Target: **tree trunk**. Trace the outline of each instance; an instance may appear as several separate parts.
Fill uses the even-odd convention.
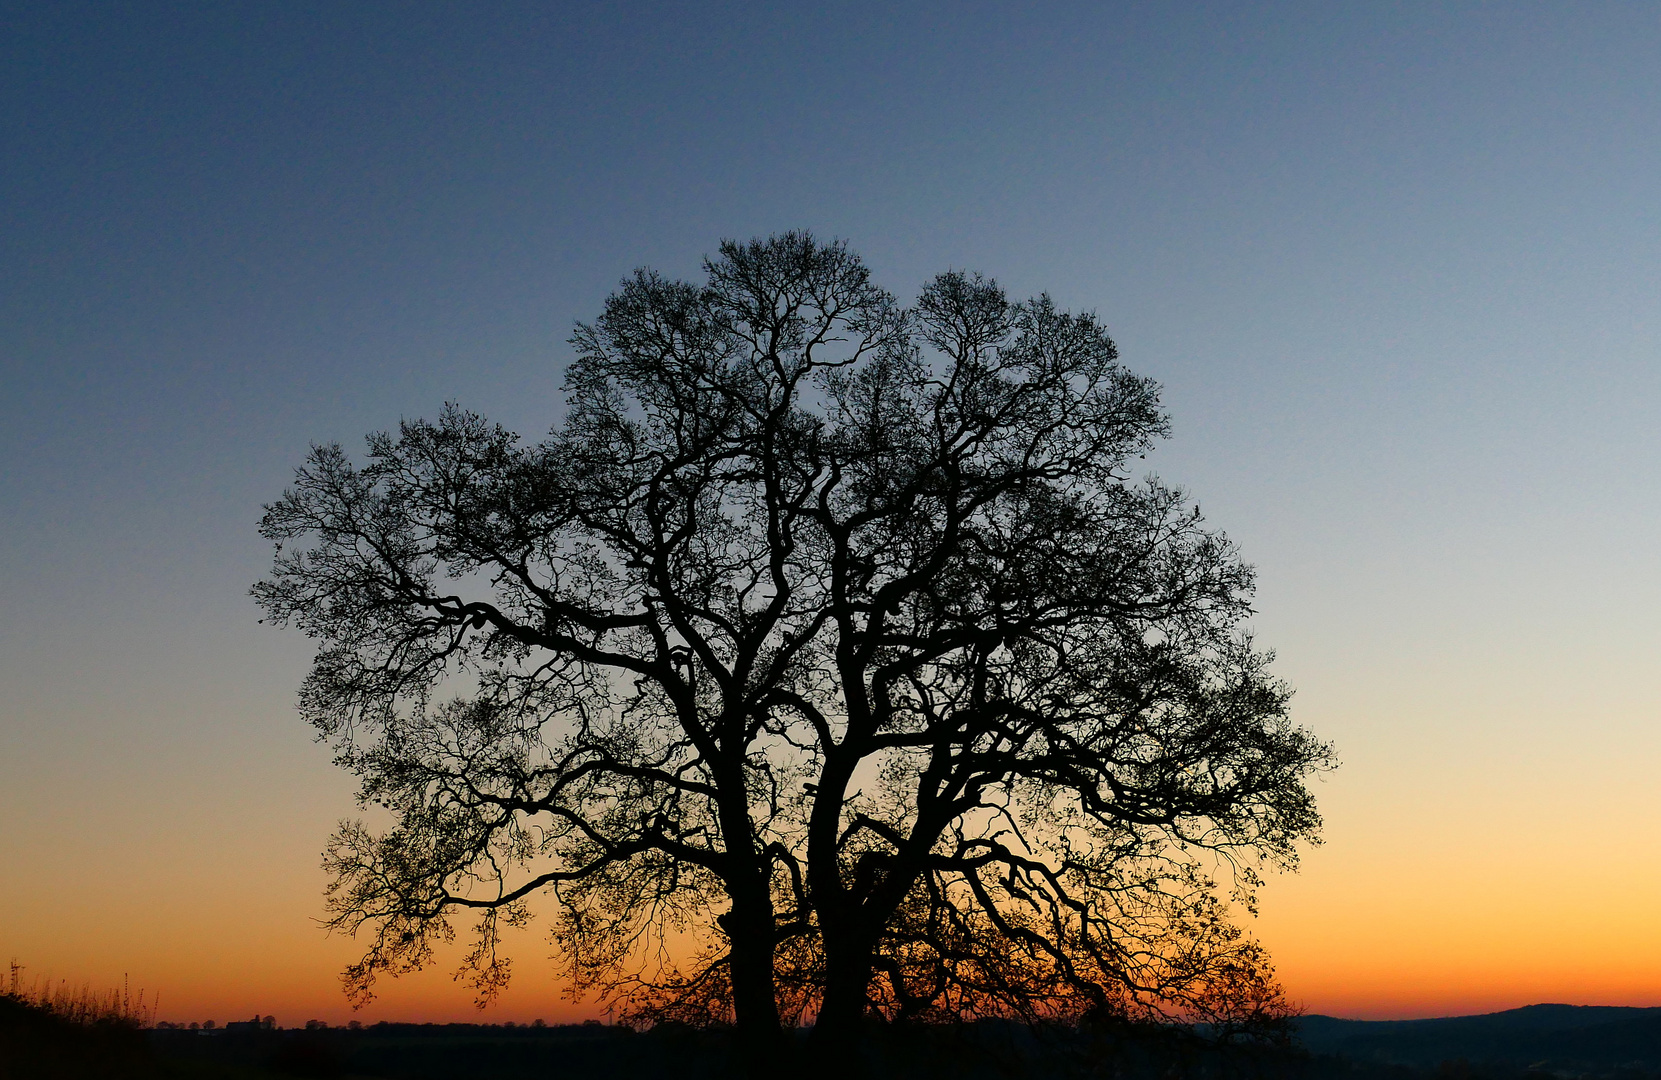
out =
[[[871,950],[859,928],[858,902],[842,879],[838,855],[838,838],[845,793],[857,759],[834,749],[827,757],[820,774],[808,832],[807,871],[809,890],[819,923],[825,966],[823,995],[809,1040],[808,1075],[832,1080],[863,1075],[861,1056]]]
[[[871,1073],[868,1059],[867,997],[872,968],[870,944],[858,939],[833,944],[827,934],[826,947],[826,978],[822,1003],[809,1040],[809,1075],[827,1080],[856,1080]]]
[[[778,1033],[780,1024],[774,986],[773,919],[769,904],[758,911],[753,899],[746,904],[743,893],[735,892],[731,914],[726,928],[731,942],[731,978],[736,1026],[740,1032]]]
[[[742,869],[727,881],[732,908],[720,921],[730,943],[729,973],[739,1058],[745,1074],[756,1079],[775,1076],[783,1041],[775,989],[775,915],[764,858],[756,849],[744,793],[742,775],[735,770],[723,789],[739,794],[722,802],[722,825],[728,838],[736,838],[728,852]]]
[[[867,1008],[867,994],[871,967],[868,956],[863,963],[851,957],[838,962],[832,959],[828,964],[824,1000],[815,1025],[815,1037],[834,1038],[855,1037],[864,1024]]]

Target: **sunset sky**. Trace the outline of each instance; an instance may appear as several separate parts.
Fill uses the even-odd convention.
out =
[[[1294,719],[1334,742],[1343,766],[1318,784],[1327,842],[1268,887],[1253,929],[1273,951],[1290,995],[1311,1011],[1362,1018],[1491,1011],[1540,1001],[1661,1006],[1661,27],[1656,4],[249,4],[0,2],[0,957],[54,978],[159,989],[164,1020],[351,1018],[335,977],[356,947],[322,933],[321,847],[337,819],[354,815],[353,786],[294,713],[309,643],[261,625],[247,589],[269,566],[255,523],[315,440],[347,443],[455,400],[532,437],[557,420],[567,335],[637,265],[689,277],[720,241],[800,228],[846,239],[902,298],[943,268],[971,268],[1103,318],[1129,367],[1160,380],[1175,430],[1149,467],[1185,487],[1260,569],[1256,633],[1296,691]],[[518,939],[516,984],[489,1020],[579,1017],[537,931]],[[359,1019],[472,1019],[470,995],[441,969],[385,987]]]

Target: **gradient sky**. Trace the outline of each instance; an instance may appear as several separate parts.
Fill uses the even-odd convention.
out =
[[[1260,568],[1258,633],[1297,692],[1295,718],[1336,742],[1344,766],[1319,785],[1328,843],[1267,889],[1255,930],[1273,950],[1291,995],[1314,1011],[1369,1017],[1480,1011],[1543,1001],[1661,1006],[1661,545],[1661,7],[1648,4],[693,5],[3,3],[0,25],[0,955],[55,977],[160,988],[164,1019],[348,1017],[334,977],[354,945],[322,936],[319,849],[353,791],[292,710],[310,650],[302,638],[260,626],[246,589],[269,564],[254,524],[314,440],[347,442],[455,400],[532,436],[556,420],[566,335],[636,265],[689,276],[719,241],[802,227],[848,240],[902,297],[950,266],[1100,313],[1130,366],[1163,382],[1176,433],[1151,465],[1189,490]],[[536,934],[520,943],[518,983],[491,1019],[576,1016]],[[394,985],[361,1018],[469,1018],[468,994],[440,970]]]

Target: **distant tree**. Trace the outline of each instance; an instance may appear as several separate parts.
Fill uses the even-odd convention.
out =
[[[391,811],[389,830],[345,823],[328,848],[333,926],[373,934],[347,985],[363,1001],[377,974],[421,968],[460,912],[478,917],[465,968],[486,1000],[507,980],[500,930],[529,921],[539,894],[575,987],[648,1019],[731,1023],[757,1043],[804,1017],[830,1043],[868,1019],[1158,1017],[1244,1022],[1282,1008],[1265,955],[1225,917],[1225,892],[1250,902],[1260,865],[1291,866],[1320,825],[1305,779],[1329,763],[1328,748],[1286,719],[1287,692],[1245,633],[1253,572],[1176,490],[1131,472],[1168,427],[1153,383],[1126,370],[1094,317],[1060,312],[1047,296],[1016,304],[979,275],[943,273],[903,308],[845,246],[797,233],[722,248],[699,285],[637,271],[575,335],[564,422],[534,445],[459,408],[370,437],[366,463],[320,445],[260,526],[279,553],[254,594],[269,616],[320,641],[300,707],[361,781],[361,800]]]

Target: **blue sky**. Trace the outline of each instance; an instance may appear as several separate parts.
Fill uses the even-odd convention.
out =
[[[94,898],[164,862],[178,880],[299,880],[273,919],[317,914],[316,850],[350,793],[291,713],[306,643],[259,627],[246,591],[269,555],[253,525],[314,440],[347,442],[456,400],[531,435],[556,420],[566,335],[636,265],[689,276],[719,241],[802,227],[848,240],[902,297],[944,267],[971,268],[1103,317],[1129,366],[1163,382],[1176,433],[1150,464],[1187,488],[1261,569],[1259,632],[1299,691],[1298,719],[1336,741],[1346,767],[1324,785],[1331,840],[1283,895],[1342,909],[1349,879],[1369,897],[1428,866],[1516,867],[1549,848],[1550,879],[1589,849],[1633,912],[1660,899],[1661,878],[1618,876],[1633,831],[1661,825],[1656,651],[1661,644],[1661,423],[1661,9],[1643,4],[259,5],[0,3],[0,807],[11,821],[0,850]],[[94,954],[45,888],[0,903],[0,926],[31,926],[6,945],[75,976]],[[276,861],[260,871],[191,851],[190,836],[260,836]],[[1262,932],[1318,997],[1321,983],[1271,891]],[[1523,927],[1595,918],[1566,899]],[[150,806],[124,835],[99,818]],[[1661,959],[1653,929],[1628,954]],[[75,920],[100,919],[98,900],[76,899]],[[1361,967],[1330,985],[1365,986]]]

